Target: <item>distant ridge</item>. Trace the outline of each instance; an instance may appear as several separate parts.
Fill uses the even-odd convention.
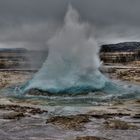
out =
[[[101,48],[101,52],[130,52],[133,51],[131,52],[138,50],[140,50],[140,42],[122,42],[124,43],[110,44],[102,45]]]
[[[10,52],[13,53],[11,52],[22,53],[29,51],[28,50],[24,48],[0,48],[0,52]]]

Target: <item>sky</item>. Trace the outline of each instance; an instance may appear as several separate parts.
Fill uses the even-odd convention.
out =
[[[68,5],[70,4],[79,12],[81,22],[85,22],[89,23],[95,37],[99,44],[113,43],[117,43],[127,41],[140,41],[140,8],[139,9],[140,4],[140,0],[0,0],[0,47],[8,48],[13,47],[24,47],[30,49],[43,49],[47,47],[46,43],[51,37],[55,32],[63,23],[64,17],[67,11]]]

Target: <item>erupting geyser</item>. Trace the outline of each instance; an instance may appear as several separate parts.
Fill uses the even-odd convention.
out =
[[[88,31],[88,24],[80,23],[79,20],[79,16],[77,12],[76,12],[70,5],[64,21],[64,25],[55,35],[55,36],[50,39],[48,43],[49,45],[49,54],[47,59],[42,67],[39,71],[30,82],[28,86],[24,89],[27,90],[34,88],[53,93],[64,92],[68,93],[69,92],[74,92],[76,93],[100,89],[104,87],[107,79],[98,71],[98,69],[100,65],[100,61],[98,57],[98,54],[99,48],[97,45],[97,43],[94,38],[89,35]]]
[[[93,36],[90,35],[89,30],[89,25],[79,21],[79,16],[77,12],[69,5],[68,11],[65,17],[63,27],[48,41],[49,49],[49,53],[47,58],[41,69],[36,73],[34,77],[24,88],[24,93],[32,89],[36,89],[47,92],[53,94],[59,93],[63,93],[67,94],[70,93],[74,94],[81,93],[87,93],[97,91],[102,91],[108,93],[119,93],[122,89],[124,94],[125,89],[118,85],[114,84],[103,75],[98,69],[100,65],[100,61],[98,56],[99,48],[96,41]]]

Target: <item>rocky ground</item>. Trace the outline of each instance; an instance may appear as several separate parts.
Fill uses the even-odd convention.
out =
[[[37,103],[35,104],[31,102],[21,101],[1,98],[0,101],[0,140],[42,140],[133,140],[140,140],[140,100],[122,102],[122,103],[115,102],[110,105],[103,106],[99,106],[81,107],[77,108],[77,112],[73,111],[76,107],[71,108],[63,107],[55,107],[41,106]],[[59,109],[59,113],[55,114]]]
[[[7,70],[9,71],[0,71],[0,89],[8,87],[19,84],[23,83],[29,79],[30,79],[33,73],[32,72],[20,71],[11,71]]]
[[[35,100],[16,99],[10,98],[0,97],[0,140],[133,140],[140,140],[140,101],[139,99],[131,101],[124,101],[110,102],[110,104],[102,106],[72,107],[60,106],[47,106],[42,103],[38,100],[34,99]],[[25,72],[18,72],[4,71],[0,73],[0,87],[3,88],[15,85],[16,84],[24,83],[26,80],[30,79],[33,73]],[[110,73],[113,78],[118,78],[134,82],[135,81],[139,83],[140,81],[133,77],[139,78],[140,74],[139,69],[116,69],[114,72]]]
[[[118,79],[124,81],[126,81],[139,84],[140,82],[140,61],[134,61],[134,62],[122,64],[121,63],[117,64],[107,64],[107,65],[105,64],[101,70],[109,77],[113,79]]]

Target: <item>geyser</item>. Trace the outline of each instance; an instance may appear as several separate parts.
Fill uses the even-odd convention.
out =
[[[135,96],[133,93],[139,94],[133,89],[127,89],[120,85],[113,83],[107,78],[98,70],[100,65],[100,61],[98,56],[99,48],[96,41],[93,36],[89,32],[89,25],[86,23],[81,23],[79,17],[78,13],[70,5],[69,7],[64,20],[64,24],[48,42],[49,49],[49,53],[47,58],[42,67],[35,75],[32,80],[31,80],[22,88],[24,93],[26,93],[33,89],[37,89],[43,92],[51,93],[51,95],[58,94],[56,95],[61,95],[61,93],[68,95],[68,93],[77,95],[79,93],[83,94],[84,93],[88,93],[100,91],[103,93],[108,93],[110,98],[110,95],[122,94],[122,92],[124,96],[129,95]]]
[[[25,89],[26,91],[34,88],[38,89],[52,93],[66,92],[66,93],[70,92],[79,93],[89,91],[96,90],[104,88],[105,84],[107,80],[99,71],[98,69],[100,65],[100,61],[98,57],[99,47],[98,48],[97,43],[95,40],[89,33],[89,26],[88,24],[80,23],[79,20],[79,16],[77,12],[70,6],[69,5],[68,11],[65,17],[64,22],[64,26],[50,39],[48,43],[49,47],[49,54],[47,59],[40,70],[39,71],[29,83],[27,87]]]

